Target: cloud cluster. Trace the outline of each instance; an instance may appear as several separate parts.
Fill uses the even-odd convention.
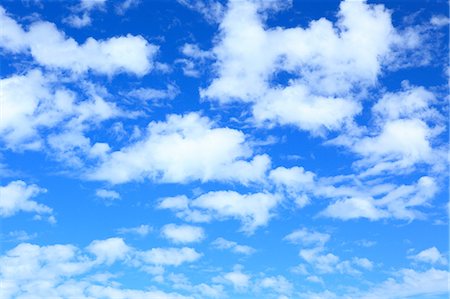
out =
[[[68,37],[52,23],[41,21],[34,22],[26,30],[12,18],[8,15],[4,8],[0,6],[0,19],[3,29],[0,34],[0,47],[14,54],[30,54],[37,63],[50,69],[59,69],[66,70],[79,74],[89,71],[94,73],[112,76],[120,72],[124,72],[140,76],[147,74],[153,68],[153,59],[159,48],[149,43],[141,36],[135,36],[131,35],[115,37],[105,40],[97,40],[90,37],[82,45],[72,38]]]

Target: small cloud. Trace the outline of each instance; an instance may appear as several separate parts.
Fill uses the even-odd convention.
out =
[[[142,237],[146,236],[147,235],[152,231],[153,231],[153,228],[148,225],[140,225],[140,226],[128,228],[121,228],[117,229],[117,233],[122,234],[136,234]]]
[[[111,190],[101,189],[97,189],[96,192],[96,196],[103,199],[111,201],[113,200],[117,200],[121,198],[120,194],[118,192]]]

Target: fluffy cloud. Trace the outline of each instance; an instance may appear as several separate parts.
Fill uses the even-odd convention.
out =
[[[149,72],[153,66],[153,58],[159,48],[150,44],[141,36],[130,35],[110,38],[106,40],[97,40],[93,38],[89,38],[81,45],[72,38],[66,37],[64,33],[58,30],[53,23],[40,21],[32,23],[26,31],[15,20],[8,16],[4,8],[0,6],[0,20],[5,26],[0,34],[0,47],[13,53],[29,53],[37,63],[51,69],[60,69],[69,70],[75,73],[81,73],[89,71],[100,74],[113,75],[120,72],[124,72],[141,76]]]
[[[0,277],[2,281],[2,297],[7,298],[92,298],[106,298],[111,299],[115,298],[138,299],[146,298],[173,299],[193,298],[183,296],[176,293],[167,293],[157,290],[139,290],[120,288],[119,284],[106,278],[106,281],[95,280],[95,276],[89,276],[89,272],[100,266],[98,258],[95,262],[89,259],[80,249],[72,245],[59,245],[41,246],[23,243],[10,250],[0,257]],[[87,248],[96,252],[103,262],[109,263],[123,257],[123,251],[124,243],[118,239],[112,239],[95,241]],[[110,244],[113,253],[107,251]]]
[[[329,143],[345,145],[363,158],[354,163],[357,169],[363,169],[361,176],[372,176],[384,173],[401,172],[411,172],[416,164],[427,164],[432,166],[434,170],[440,172],[444,169],[445,151],[435,139],[444,131],[445,119],[437,109],[433,107],[437,102],[436,96],[430,91],[422,87],[411,86],[405,81],[401,91],[385,93],[372,108],[372,118],[374,126],[370,130],[366,136],[357,135],[353,136],[342,135]]]
[[[19,181],[13,181],[8,184],[4,186],[0,186],[0,217],[8,217],[13,215],[19,212],[33,212],[39,214],[48,214],[52,213],[52,209],[47,206],[32,200],[30,200],[39,194],[46,192],[46,189],[41,188],[34,184],[28,185],[23,181],[17,180]]]
[[[54,131],[48,138],[49,145],[61,154],[70,152],[73,148],[90,148],[89,139],[83,135],[87,123],[98,123],[104,120],[121,115],[121,111],[113,104],[107,102],[93,90],[86,88],[88,99],[83,101],[78,101],[75,93],[57,84],[58,78],[53,75],[45,76],[40,70],[34,69],[23,75],[15,75],[2,79],[0,83],[3,87],[0,92],[2,99],[2,110],[8,113],[3,113],[0,125],[1,140],[5,143],[7,147],[15,150],[34,149],[41,149],[45,143],[40,133],[43,129],[59,127],[62,131]]]
[[[171,197],[162,199],[157,208],[174,210],[177,216],[186,220],[196,222],[208,222],[215,218],[220,220],[232,218],[240,220],[242,224],[241,229],[245,233],[250,234],[254,232],[258,227],[266,225],[273,215],[271,211],[276,207],[280,199],[278,196],[267,193],[241,194],[234,191],[218,191],[204,194],[190,201],[185,197]]]
[[[234,289],[238,291],[243,291],[250,286],[250,282],[251,276],[242,272],[241,267],[237,266],[235,266],[234,270],[231,272],[226,273],[222,276],[215,279],[217,281],[224,282],[233,285]]]
[[[432,247],[422,251],[415,255],[408,257],[411,259],[418,262],[434,264],[446,265],[447,261],[443,254],[442,255],[436,247]]]
[[[327,234],[309,230],[305,228],[301,228],[303,229],[296,230],[284,237],[284,240],[288,241],[295,244],[300,244],[304,246],[312,245],[321,247],[325,245],[329,240],[331,235]]]
[[[215,240],[211,243],[212,246],[218,249],[228,249],[235,253],[243,254],[245,255],[249,255],[253,254],[256,250],[253,248],[249,246],[245,245],[241,245],[236,242],[227,240],[223,238],[220,237]]]
[[[338,200],[328,206],[321,214],[324,216],[342,219],[345,220],[357,218],[366,218],[371,220],[375,220],[383,218],[394,218],[411,220],[417,218],[423,217],[423,214],[416,208],[426,205],[434,196],[438,190],[436,182],[432,177],[424,176],[419,179],[416,184],[410,185],[401,185],[389,190],[385,195],[377,199],[366,195],[357,195]]]
[[[105,240],[96,240],[91,243],[87,248],[87,250],[96,256],[98,262],[103,263],[111,264],[118,260],[123,260],[132,249],[127,245],[125,243],[122,238],[110,238]]]
[[[312,189],[315,184],[315,174],[309,171],[305,171],[303,167],[298,167],[296,166],[291,168],[279,167],[270,171],[269,178],[278,189],[287,193],[287,195],[295,200],[297,206],[302,207],[309,203],[309,198],[307,194]]]
[[[148,225],[140,225],[140,226],[128,228],[120,228],[116,231],[120,234],[136,234],[143,237],[149,234],[153,229],[153,228]]]
[[[96,191],[96,195],[97,197],[109,200],[116,200],[121,198],[120,194],[118,192],[111,190],[101,189],[97,189]]]
[[[166,99],[171,100],[175,98],[179,93],[179,88],[175,85],[169,84],[165,90],[156,89],[150,88],[140,88],[130,91],[125,95],[132,98],[136,98],[143,101],[153,101],[155,105],[160,100]]]
[[[152,122],[148,125],[146,136],[137,142],[112,153],[98,167],[88,174],[88,178],[96,180],[104,180],[114,183],[122,183],[147,178],[158,181],[183,183],[195,180],[206,181],[216,180],[227,181],[236,181],[246,184],[263,180],[266,171],[270,163],[270,159],[265,155],[258,155],[247,161],[252,155],[252,151],[246,143],[245,135],[240,131],[227,128],[219,128],[206,117],[202,117],[197,113],[190,113],[185,115],[169,115],[166,121]]]
[[[204,230],[200,227],[193,226],[189,225],[185,225],[167,224],[161,230],[163,236],[167,239],[175,243],[189,243],[198,242],[204,239],[205,235]]]
[[[193,262],[199,259],[202,255],[193,249],[186,247],[180,248],[153,248],[147,251],[144,251],[139,254],[141,258],[144,263],[149,263],[154,265],[163,266],[169,265],[170,266],[178,266],[184,263],[189,262]]]
[[[411,36],[401,36],[392,25],[390,13],[381,5],[369,5],[364,2],[342,1],[335,25],[324,18],[310,22],[307,28],[297,27],[284,29],[280,27],[267,27],[263,21],[263,12],[270,7],[264,5],[265,1],[230,1],[227,12],[220,24],[220,33],[216,44],[212,51],[216,58],[217,76],[207,88],[201,90],[202,97],[213,99],[224,103],[237,100],[253,103],[253,115],[257,123],[269,122],[269,124],[294,125],[301,129],[319,133],[325,129],[334,130],[351,121],[354,115],[360,112],[360,106],[352,94],[352,89],[359,89],[374,85],[385,63],[391,58],[394,49],[416,46],[410,41],[415,39]],[[288,83],[284,85],[275,79],[281,72],[286,72],[289,77]]]
[[[390,278],[379,285],[374,287],[365,293],[361,294],[356,294],[357,298],[366,299],[384,298],[391,299],[398,298],[421,297],[431,297],[440,295],[444,295],[448,293],[448,282],[449,272],[432,268],[422,272],[411,269],[404,269],[397,272],[395,278]]]
[[[331,235],[322,233],[304,228],[302,228],[291,233],[284,237],[284,240],[301,246],[301,250],[299,251],[299,255],[303,260],[320,273],[337,273],[355,275],[360,274],[362,270],[370,270],[373,268],[373,264],[369,259],[365,258],[354,257],[350,260],[341,260],[340,257],[332,253],[327,253],[325,246],[330,239]],[[297,267],[296,271],[306,275],[308,274],[305,264],[300,267]],[[313,278],[317,283],[318,278]]]

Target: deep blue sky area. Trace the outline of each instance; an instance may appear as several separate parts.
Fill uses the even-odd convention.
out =
[[[0,255],[0,299],[25,298],[66,299],[269,298],[387,298],[448,299],[449,257],[448,108],[449,94],[449,10],[447,1],[417,1],[207,0],[150,1],[142,0],[6,1],[0,5]]]

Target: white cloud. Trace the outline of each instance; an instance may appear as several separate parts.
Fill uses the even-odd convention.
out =
[[[89,14],[85,12],[86,13],[81,14],[81,16],[79,15],[71,15],[63,19],[63,22],[66,23],[75,28],[80,28],[85,27],[92,24],[92,20]]]
[[[375,85],[383,67],[393,56],[393,49],[400,50],[415,45],[407,42],[412,36],[403,36],[392,26],[390,12],[381,5],[370,5],[365,2],[341,1],[337,22],[333,23],[323,18],[311,21],[307,28],[295,27],[291,28],[269,27],[264,23],[264,10],[272,8],[264,1],[230,1],[226,12],[220,24],[220,31],[212,52],[216,58],[216,77],[208,87],[201,90],[201,96],[224,103],[232,101],[252,102],[254,120],[258,123],[293,125],[320,135],[323,131],[340,129],[343,125],[351,123],[353,116],[361,111],[360,105],[355,98],[352,90],[364,88]],[[287,83],[277,82],[276,78],[279,73],[286,73],[289,79]]]
[[[418,262],[434,264],[446,265],[447,261],[443,254],[442,255],[436,247],[432,247],[422,251],[415,255],[408,257],[411,259]]]
[[[284,277],[280,275],[277,276],[265,277],[257,284],[257,288],[258,287],[262,289],[271,290],[279,294],[289,295],[292,293],[293,289],[293,285]]]
[[[246,255],[250,255],[257,251],[253,248],[249,246],[245,245],[241,245],[236,242],[227,240],[223,238],[219,237],[211,243],[212,246],[218,249],[230,249],[232,252]]]
[[[148,178],[156,181],[185,183],[193,180],[208,181],[214,180],[227,181],[236,181],[246,184],[263,180],[266,171],[270,164],[270,160],[267,155],[258,155],[248,162],[247,159],[252,156],[252,151],[246,143],[245,135],[240,131],[227,128],[219,128],[206,117],[202,117],[197,113],[190,113],[185,115],[169,115],[166,121],[152,122],[148,125],[146,136],[135,143],[111,153],[108,158],[88,174],[89,179],[104,180],[114,183],[121,183]]]
[[[163,226],[161,230],[163,237],[175,243],[182,243],[180,244],[199,242],[205,238],[204,230],[200,227],[187,225],[166,224],[168,225]]]
[[[441,172],[445,169],[445,150],[436,142],[436,138],[444,131],[445,119],[438,110],[432,107],[437,103],[436,95],[423,87],[410,86],[408,82],[403,82],[402,90],[395,92],[386,92],[372,108],[372,118],[374,125],[369,130],[362,128],[355,134],[342,135],[328,143],[346,146],[363,158],[354,163],[355,168],[363,170],[360,176],[372,176],[384,173],[406,173],[411,172],[416,164],[427,164],[432,166],[434,171]],[[368,135],[362,136],[361,132]]]
[[[177,2],[192,10],[199,12],[205,19],[207,21],[211,23],[215,23],[219,22],[222,18],[224,13],[225,8],[223,4],[219,1],[211,0],[177,0]]]
[[[435,15],[430,19],[430,23],[435,26],[437,27],[441,27],[448,26],[450,23],[450,18],[446,17],[448,16],[440,15]]]
[[[302,207],[309,203],[309,198],[306,191],[310,191],[313,187],[315,183],[315,174],[309,171],[305,171],[303,167],[298,167],[296,166],[291,168],[279,167],[270,171],[269,175],[269,179],[275,184],[277,188],[287,193],[289,197],[294,198],[297,206]]]
[[[116,117],[122,114],[115,104],[107,102],[94,91],[87,90],[87,100],[77,101],[76,94],[57,83],[60,78],[53,75],[45,75],[38,69],[30,71],[24,75],[15,75],[2,79],[0,83],[3,87],[0,92],[2,100],[2,119],[0,126],[1,140],[12,150],[39,149],[45,146],[41,130],[58,127],[61,131],[55,130],[48,137],[48,142],[51,147],[58,152],[58,156],[69,155],[75,147],[86,151],[90,149],[90,140],[84,136],[83,131],[87,130],[86,124],[95,124],[110,118]]]
[[[320,273],[334,273],[338,272],[342,274],[356,275],[360,274],[361,270],[372,270],[373,264],[369,259],[365,258],[354,257],[350,260],[341,260],[340,257],[332,253],[327,253],[325,245],[329,241],[331,236],[328,234],[322,233],[304,228],[302,228],[291,233],[284,237],[283,240],[300,245],[301,249],[299,252],[299,256],[311,267]],[[310,274],[305,265],[301,264],[293,269],[294,272],[306,275]],[[321,282],[321,280],[317,280],[313,275],[314,282]],[[360,269],[355,269],[355,267]]]
[[[89,71],[100,74],[105,74],[111,76],[117,73],[124,72],[141,76],[149,72],[153,66],[153,58],[157,52],[158,47],[148,43],[142,36],[135,36],[131,35],[115,37],[105,40],[97,40],[91,37],[86,40],[84,44],[80,44],[72,38],[68,37],[56,28],[55,24],[41,21],[32,23],[26,31],[10,17],[6,13],[5,9],[0,8],[0,20],[7,25],[0,34],[0,47],[15,53],[29,53],[37,63],[51,69],[58,69],[69,70],[77,74]]]
[[[179,93],[179,89],[176,85],[170,84],[169,84],[165,90],[156,89],[150,88],[139,88],[131,91],[126,94],[129,97],[136,98],[143,101],[148,101],[157,102],[158,100],[162,100],[166,99],[171,100],[175,98]]]
[[[356,294],[357,298],[366,299],[384,298],[388,299],[418,297],[429,297],[448,294],[448,282],[449,272],[432,268],[422,272],[409,269],[404,269],[396,273],[397,279],[393,278],[388,279],[379,285],[362,294]]]
[[[223,220],[232,218],[241,221],[241,231],[251,235],[258,227],[266,225],[273,215],[272,211],[277,205],[280,200],[279,196],[268,193],[240,194],[234,191],[218,191],[216,192],[209,192],[187,202],[184,197],[165,198],[160,201],[158,208],[170,209],[175,211],[177,216],[188,221],[199,222],[208,222],[214,219]]]
[[[126,258],[128,253],[133,249],[127,245],[126,245],[122,238],[110,238],[105,240],[96,240],[91,243],[87,248],[87,250],[96,256],[98,262],[103,263],[111,264],[119,260],[122,260]]]
[[[178,266],[184,263],[189,262],[193,262],[199,259],[202,255],[194,249],[186,247],[180,248],[153,248],[147,251],[143,251],[139,254],[143,262],[152,264],[160,266],[167,266],[165,265],[174,266]]]
[[[309,230],[305,228],[301,228],[303,229],[296,230],[284,237],[283,239],[293,243],[296,244],[300,244],[303,246],[308,246],[312,245],[320,247],[324,246],[329,240],[331,235],[327,234]]]
[[[104,8],[105,5],[107,0],[80,0],[79,7],[81,10],[85,10],[89,11],[95,9],[100,9]]]
[[[2,297],[7,298],[101,298],[113,299],[117,298],[136,299],[180,299],[193,298],[183,296],[176,293],[166,293],[153,288],[149,290],[123,289],[118,282],[109,280],[115,275],[103,275],[104,279],[99,279],[99,275],[90,276],[90,271],[96,269],[100,264],[88,258],[83,251],[72,245],[58,245],[40,246],[26,243],[22,243],[0,256],[0,277],[2,281]],[[113,238],[101,241],[94,241],[91,245],[95,247],[95,251],[101,255],[103,262],[109,262],[123,256],[117,250],[121,242],[112,242]],[[108,253],[106,248],[99,249],[99,244],[112,246],[113,253]]]
[[[116,14],[117,12],[120,16],[121,15],[125,14],[126,11],[132,8],[136,7],[140,4],[141,0],[123,0],[122,2],[116,5]]]
[[[241,292],[245,290],[250,286],[250,282],[251,276],[246,274],[241,271],[241,267],[239,266],[235,266],[233,271],[231,272],[226,273],[219,277],[215,277],[215,281],[219,282],[226,283],[233,285],[233,286],[236,291]]]
[[[381,197],[377,199],[369,196],[353,196],[338,200],[328,206],[325,210],[321,212],[321,215],[344,220],[359,218],[366,218],[372,220],[377,220],[383,218],[394,218],[411,220],[424,216],[417,208],[427,205],[437,192],[438,188],[436,181],[432,177],[422,176],[414,185],[401,185],[389,190]]]
[[[128,228],[120,228],[116,231],[120,234],[136,234],[143,237],[149,234],[153,229],[153,228],[148,225],[140,225],[140,226]]]
[[[112,200],[116,200],[121,198],[120,194],[118,192],[111,190],[101,189],[97,189],[96,192],[96,196],[103,199]]]
[[[18,181],[13,181],[8,184],[4,186],[0,186],[0,217],[9,217],[14,215],[20,212],[33,212],[39,214],[52,214],[52,209],[31,199],[42,193],[46,193],[46,189],[41,188],[35,184],[27,185],[24,181],[16,180]]]

